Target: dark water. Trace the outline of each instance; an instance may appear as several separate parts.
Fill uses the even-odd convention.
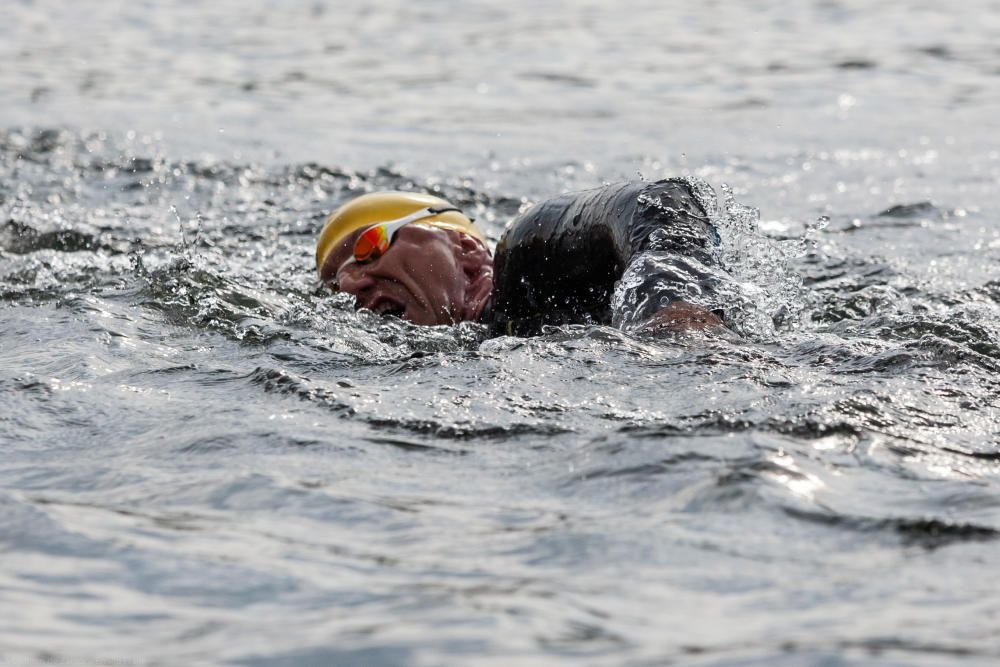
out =
[[[0,30],[0,392],[6,408],[0,417],[0,659],[16,664],[471,665],[993,665],[1000,659],[1000,414],[1000,145],[999,5],[986,1],[949,7],[917,2],[704,3],[441,3],[196,4],[11,2]],[[647,338],[603,327],[558,328],[537,339],[488,338],[478,325],[423,329],[361,311],[317,287],[312,262],[314,238],[327,212],[351,196],[376,188],[439,192],[477,218],[494,241],[525,203],[604,181],[680,174],[700,179],[718,194],[718,219],[742,297],[731,335]]]

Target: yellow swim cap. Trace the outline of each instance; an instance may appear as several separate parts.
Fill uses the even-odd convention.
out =
[[[362,195],[345,203],[328,217],[317,241],[316,254],[317,268],[322,276],[325,262],[332,252],[349,235],[356,230],[379,223],[400,218],[425,208],[454,208],[452,204],[443,199],[431,195],[409,192],[377,192]],[[457,210],[451,210],[420,220],[419,224],[462,232],[476,238],[486,246],[486,239],[470,219]]]

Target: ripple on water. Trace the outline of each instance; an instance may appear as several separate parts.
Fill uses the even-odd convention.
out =
[[[731,332],[653,338],[598,325],[551,328],[535,339],[487,338],[482,326],[420,327],[354,309],[350,297],[327,295],[312,277],[312,237],[331,207],[354,194],[382,188],[435,191],[476,214],[492,240],[525,202],[460,179],[417,178],[390,167],[363,172],[319,164],[261,166],[128,153],[106,138],[60,131],[0,131],[0,392],[9,407],[0,421],[6,457],[0,473],[8,566],[0,584],[15,607],[39,609],[4,637],[9,645],[44,634],[69,658],[109,647],[123,655],[151,642],[179,661],[210,656],[242,664],[356,660],[383,664],[485,655],[589,663],[795,664],[804,660],[906,661],[914,656],[987,661],[993,654],[990,558],[1000,522],[996,448],[999,350],[997,281],[933,279],[905,249],[851,250],[882,234],[966,234],[955,209],[915,199],[818,222],[782,237],[762,233],[759,214],[723,187],[721,203],[707,182],[695,182],[721,233],[733,308]],[[942,623],[943,608],[963,620]],[[943,626],[954,642],[936,641]]]

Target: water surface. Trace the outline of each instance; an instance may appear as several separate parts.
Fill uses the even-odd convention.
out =
[[[816,2],[784,3],[321,3],[8,3],[0,37],[0,366],[2,464],[0,468],[0,656],[23,662],[121,661],[127,664],[354,665],[992,665],[999,659],[998,618],[1000,287],[999,166],[997,4]],[[360,311],[319,289],[313,273],[313,240],[327,212],[351,196],[379,188],[437,192],[471,213],[494,241],[523,206],[558,193],[620,178],[698,177],[716,192],[731,265],[746,295],[732,335],[647,338],[604,327],[556,328],[535,339],[488,338],[478,325],[422,329]]]

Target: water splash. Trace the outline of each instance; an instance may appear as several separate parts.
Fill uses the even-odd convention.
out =
[[[718,231],[720,238],[719,258],[723,269],[718,288],[719,306],[725,311],[727,324],[741,334],[756,339],[771,339],[782,330],[799,328],[809,302],[802,278],[793,265],[794,261],[817,250],[815,235],[829,222],[825,217],[807,225],[801,236],[783,240],[770,237],[760,230],[760,212],[758,208],[739,202],[730,186],[722,183],[722,204],[720,208],[714,188],[703,179],[688,177],[692,190]]]

